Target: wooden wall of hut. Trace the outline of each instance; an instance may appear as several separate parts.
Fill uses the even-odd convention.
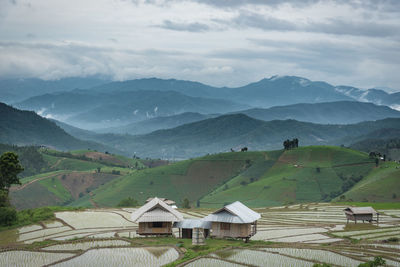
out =
[[[213,222],[212,225],[212,231],[211,236],[219,238],[229,237],[236,238],[243,238],[250,237],[251,235],[251,225],[250,223],[246,224],[235,224],[231,223]]]
[[[143,235],[172,235],[172,223],[170,222],[139,222],[139,225],[138,234]]]

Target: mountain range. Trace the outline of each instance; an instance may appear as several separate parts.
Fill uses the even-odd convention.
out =
[[[126,153],[130,152],[142,156],[156,158],[181,159],[215,153],[230,151],[230,149],[238,150],[243,147],[247,147],[251,150],[280,149],[284,140],[296,138],[300,140],[301,145],[348,145],[360,136],[370,132],[389,128],[400,129],[400,118],[396,118],[345,125],[333,125],[317,124],[292,120],[276,120],[267,122],[251,118],[243,114],[230,114],[187,124],[171,129],[160,130],[147,134],[134,136],[130,135],[102,134],[92,136],[93,140],[113,147]]]
[[[235,111],[249,107],[243,104],[239,104],[226,100],[187,96],[181,93],[173,91],[119,91],[99,92],[91,90],[74,90],[74,91],[42,95],[31,98],[17,104],[16,107],[23,109],[34,110],[43,116],[57,119],[78,126],[85,128],[101,128],[126,124],[160,116],[164,116],[173,115],[185,112],[212,113],[223,113]]]
[[[52,93],[56,92],[73,90],[78,88],[82,89],[86,89],[100,85],[110,81],[103,78],[93,77],[87,77],[83,78],[77,77],[72,77],[56,80],[48,80],[50,81],[35,78],[19,79],[6,79],[0,80],[0,102],[13,103],[21,101],[30,97],[36,96],[48,93]]]

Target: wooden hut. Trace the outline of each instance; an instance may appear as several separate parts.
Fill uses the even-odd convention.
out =
[[[233,238],[242,238],[248,240],[252,236],[256,234],[257,230],[257,221],[261,216],[260,214],[250,209],[239,201],[237,201],[224,207],[205,217],[204,220],[212,222],[211,231],[211,237],[224,238],[228,237]]]
[[[179,228],[179,238],[183,238],[192,239],[193,235],[193,229],[197,228],[201,230],[202,232],[204,237],[206,238],[209,236],[209,232],[211,228],[211,222],[202,220],[203,219],[186,219],[179,222],[174,223],[173,227],[175,228]]]
[[[137,210],[133,212],[131,216],[131,220],[139,224],[139,228],[137,232],[140,235],[172,235],[172,226],[174,222],[182,221],[183,217],[181,213],[167,204],[162,200],[155,197]]]
[[[347,218],[347,222],[348,224],[349,220],[355,221],[357,224],[357,220],[362,221],[367,221],[371,223],[375,214],[377,215],[377,219],[376,220],[378,224],[379,222],[379,213],[375,211],[372,207],[349,207],[345,209],[344,210],[345,214]]]

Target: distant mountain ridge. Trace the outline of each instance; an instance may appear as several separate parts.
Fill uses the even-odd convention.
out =
[[[262,109],[258,108],[240,111],[234,113],[240,113],[248,115],[250,117],[266,121],[292,119],[300,121],[324,124],[350,124],[365,121],[379,120],[387,118],[400,118],[400,111],[395,110],[385,106],[380,106],[370,103],[350,101],[339,101],[337,102],[329,102],[308,104],[306,103],[295,104],[286,106],[277,106],[266,109]]]
[[[45,146],[63,150],[69,150],[87,148],[96,149],[102,151],[110,151],[121,152],[117,150],[102,144],[89,141],[82,141],[68,134],[62,129],[54,123],[46,119],[41,117],[34,112],[30,111],[25,111],[19,110],[0,102],[0,143],[18,145],[34,145]]]
[[[7,103],[14,103],[31,97],[48,93],[52,93],[56,92],[73,90],[78,88],[81,89],[86,89],[97,86],[110,81],[105,79],[96,77],[87,77],[83,78],[79,77],[72,77],[70,78],[65,78],[57,80],[50,80],[48,81],[40,79],[35,78],[19,79],[6,79],[0,80],[0,101]]]
[[[185,112],[212,113],[224,113],[250,107],[243,104],[238,104],[227,100],[186,96],[188,95],[173,91],[121,91],[99,92],[91,90],[75,90],[73,91],[39,96],[28,99],[16,105],[19,108],[33,110],[37,111],[41,115],[63,121],[81,127],[88,128],[91,124],[93,128],[103,128],[107,126],[111,127],[139,121],[155,117],[173,115]]]
[[[232,148],[236,150],[246,146],[251,150],[282,149],[282,142],[287,139],[299,138],[301,145],[346,145],[351,143],[353,139],[366,133],[386,128],[400,129],[400,119],[389,119],[346,125],[326,125],[290,120],[276,120],[267,122],[251,118],[243,114],[232,114],[204,120],[183,125],[172,129],[160,130],[148,134],[136,136],[124,135],[97,135],[95,141],[110,145],[120,150],[130,151],[142,156],[158,158],[179,159],[193,157],[210,153],[228,152]]]
[[[186,112],[180,114],[169,116],[158,117],[133,123],[123,126],[118,127],[101,129],[97,129],[96,132],[101,133],[110,133],[129,134],[133,135],[149,133],[157,130],[174,128],[184,124],[190,123],[218,116],[217,114],[213,115],[208,115],[192,112]]]

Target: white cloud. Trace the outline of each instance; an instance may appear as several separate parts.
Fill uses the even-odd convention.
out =
[[[285,1],[237,0],[229,1],[161,0],[146,1],[112,0],[88,0],[83,2],[74,0],[27,0],[7,1],[0,1],[0,77],[38,77],[46,79],[55,79],[63,77],[102,74],[118,80],[146,77],[173,78],[198,81],[219,86],[238,86],[277,74],[304,76],[313,80],[324,80],[333,84],[345,84],[362,87],[385,86],[400,89],[400,78],[396,74],[400,66],[400,14],[399,1],[301,1],[289,0]]]

